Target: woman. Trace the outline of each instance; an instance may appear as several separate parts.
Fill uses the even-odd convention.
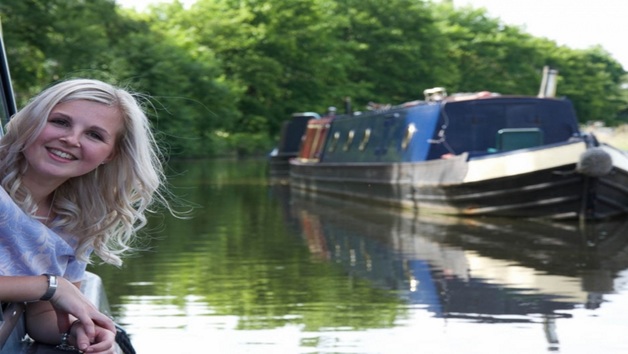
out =
[[[72,345],[87,353],[113,353],[115,330],[113,322],[85,299],[78,289],[92,252],[108,264],[121,265],[121,254],[130,249],[134,234],[147,223],[145,213],[154,202],[159,202],[171,210],[160,190],[164,180],[160,157],[146,116],[134,96],[125,90],[96,80],[76,79],[59,83],[45,90],[33,99],[11,119],[0,142],[0,271],[0,300],[27,302],[26,319],[28,334],[37,341],[52,344]]]

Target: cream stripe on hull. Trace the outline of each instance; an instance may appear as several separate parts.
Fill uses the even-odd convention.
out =
[[[628,153],[617,149],[613,147],[608,145],[603,144],[599,146],[611,156],[614,166],[625,171],[628,171]]]
[[[579,160],[580,156],[586,149],[585,142],[577,143],[538,150],[524,152],[516,154],[507,154],[503,156],[495,156],[488,158],[470,160],[468,163],[468,171],[462,183],[476,182],[504,177],[512,176],[544,170],[571,164],[576,164]]]

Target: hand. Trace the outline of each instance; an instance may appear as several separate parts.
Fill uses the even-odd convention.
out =
[[[110,330],[103,328],[99,326],[95,326],[95,335],[91,341],[86,332],[86,329],[82,322],[78,321],[70,328],[70,341],[74,340],[74,346],[85,353],[108,354],[117,354],[117,349],[115,341],[115,332],[111,332]]]
[[[59,283],[56,291],[50,302],[54,309],[57,315],[58,326],[60,332],[65,332],[70,325],[70,319],[69,315],[72,315],[81,321],[81,326],[90,342],[94,341],[97,334],[96,325],[109,331],[115,334],[116,330],[114,323],[111,319],[99,311],[81,292],[78,287],[62,277],[58,278]]]

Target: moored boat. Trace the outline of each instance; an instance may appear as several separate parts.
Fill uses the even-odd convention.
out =
[[[320,118],[319,114],[312,112],[304,112],[302,113],[294,113],[290,120],[284,122],[280,134],[280,140],[276,148],[268,155],[269,163],[269,175],[272,177],[287,177],[289,174],[289,160],[297,156],[301,143],[301,139],[310,120]]]
[[[553,76],[545,74],[541,91],[538,96],[508,96],[486,92],[449,95],[441,88],[425,90],[425,100],[409,102],[396,106],[381,106],[363,113],[351,113],[309,121],[298,158],[290,159],[290,183],[292,187],[314,193],[330,194],[373,202],[445,214],[473,216],[483,215],[536,218],[600,220],[627,214],[628,208],[628,155],[623,151],[597,141],[594,135],[581,132],[572,104],[568,99],[557,99],[545,93],[554,90],[545,83],[555,82]]]

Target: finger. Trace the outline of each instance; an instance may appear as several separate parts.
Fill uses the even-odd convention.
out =
[[[103,330],[97,334],[94,342],[85,350],[88,353],[116,353],[115,335],[109,331]]]
[[[88,339],[88,344],[93,340],[96,334],[95,327],[95,325],[92,319],[89,315],[83,315],[81,316],[77,316],[78,320],[80,320],[81,324],[81,328],[82,328],[84,333]]]
[[[74,332],[76,340],[76,347],[85,352],[90,346],[91,341],[86,332],[82,322],[79,326],[78,324]]]
[[[94,322],[95,322],[100,326],[114,333],[114,334],[117,332],[114,321],[111,318],[99,312],[93,316]]]
[[[99,313],[90,301],[86,299],[77,286],[71,283],[64,278],[59,278],[60,282],[58,287],[50,302],[57,312],[62,311],[61,313],[70,313],[82,322],[86,333],[92,339],[95,335],[95,325],[89,313]],[[69,326],[69,318],[58,320],[59,324],[66,320],[65,326],[60,329],[63,331]]]
[[[101,342],[93,344],[84,350],[82,350],[86,353],[115,353],[115,343],[110,343]]]

